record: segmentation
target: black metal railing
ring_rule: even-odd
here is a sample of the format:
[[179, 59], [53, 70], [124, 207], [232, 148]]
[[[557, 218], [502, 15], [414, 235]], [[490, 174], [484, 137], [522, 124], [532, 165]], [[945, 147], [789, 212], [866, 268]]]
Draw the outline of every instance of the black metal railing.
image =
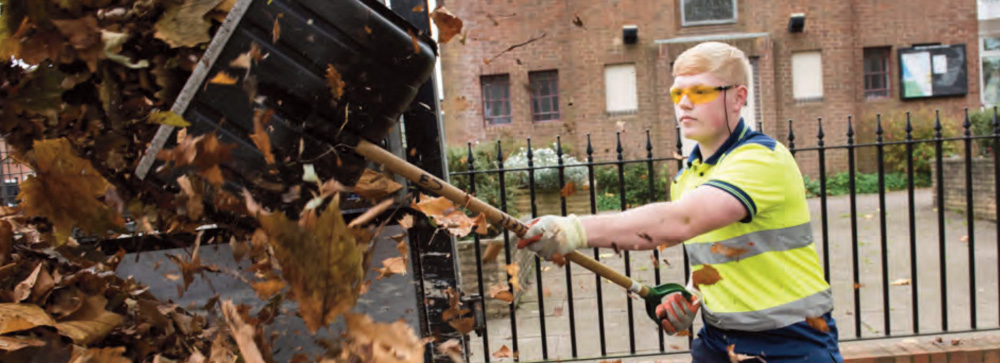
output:
[[[914, 127], [908, 111], [905, 117], [905, 138], [893, 141], [884, 128], [881, 115], [876, 116], [872, 142], [865, 141], [855, 130], [855, 120], [848, 116], [846, 120], [845, 144], [827, 145], [828, 138], [824, 131], [822, 119], [818, 119], [814, 125], [816, 131], [815, 142], [805, 147], [796, 147], [796, 141], [801, 141], [795, 134], [795, 122], [788, 120], [788, 132], [783, 141], [805, 170], [803, 154], [815, 153], [817, 165], [809, 171], [818, 177], [818, 191], [814, 191], [820, 212], [818, 216], [817, 240], [823, 242], [819, 246], [824, 276], [829, 281], [840, 275], [846, 275], [847, 270], [839, 268], [845, 261], [835, 261], [839, 267], [831, 272], [831, 256], [838, 253], [838, 244], [843, 249], [843, 244], [831, 239], [831, 234], [844, 234], [846, 230], [837, 229], [831, 232], [830, 206], [832, 197], [840, 206], [845, 198], [849, 210], [850, 256], [850, 278], [844, 277], [842, 282], [852, 284], [851, 299], [852, 306], [842, 308], [844, 301], [838, 301], [837, 310], [848, 311], [849, 315], [839, 316], [841, 341], [860, 340], [933, 334], [959, 331], [948, 325], [949, 295], [949, 284], [960, 285], [962, 276], [948, 277], [948, 245], [946, 217], [944, 159], [953, 155], [945, 155], [947, 150], [957, 149], [955, 145], [964, 145], [964, 155], [965, 221], [968, 235], [967, 240], [968, 265], [968, 293], [969, 303], [963, 306], [968, 308], [969, 318], [968, 328], [960, 331], [995, 330], [1000, 322], [983, 327], [978, 323], [976, 285], [976, 226], [973, 188], [976, 184], [973, 179], [973, 149], [978, 140], [988, 140], [992, 150], [990, 156], [993, 160], [993, 182], [994, 193], [1000, 189], [1000, 125], [1000, 118], [995, 107], [992, 111], [991, 133], [973, 135], [968, 109], [960, 126], [964, 132], [960, 136], [945, 137], [940, 114], [936, 112], [933, 120], [925, 119], [919, 122], [933, 123], [933, 137], [918, 140], [913, 136]], [[548, 360], [558, 359], [562, 361], [584, 359], [658, 355], [688, 352], [683, 349], [667, 349], [668, 344], [661, 330], [658, 334], [658, 344], [637, 348], [637, 331], [648, 333], [655, 326], [645, 321], [637, 324], [633, 307], [631, 299], [627, 299], [627, 308], [623, 316], [618, 312], [605, 311], [605, 301], [610, 292], [602, 290], [601, 278], [595, 274], [596, 300], [596, 311], [581, 311], [572, 294], [574, 288], [572, 268], [580, 269], [569, 264], [564, 266], [568, 315], [560, 318], [569, 320], [568, 342], [570, 346], [554, 353], [549, 347], [554, 339], [547, 334], [546, 299], [543, 283], [549, 284], [543, 277], [542, 261], [534, 256], [533, 263], [538, 307], [539, 355], [524, 351], [514, 357], [515, 361]], [[676, 164], [669, 172], [674, 173], [682, 167], [682, 157], [654, 157], [654, 143], [648, 130], [645, 135], [645, 158], [626, 160], [620, 133], [618, 134], [615, 160], [598, 162], [594, 158], [594, 147], [588, 133], [585, 154], [587, 161], [573, 164], [565, 164], [562, 139], [557, 137], [554, 147], [559, 162], [554, 165], [536, 166], [533, 159], [535, 153], [529, 138], [526, 144], [527, 167], [504, 168], [505, 155], [499, 140], [496, 144], [495, 162], [492, 168], [476, 168], [473, 147], [469, 143], [465, 160], [468, 164], [468, 171], [451, 172], [452, 181], [468, 182], [470, 192], [476, 194], [476, 177], [491, 176], [500, 181], [496, 186], [499, 190], [500, 208], [508, 213], [512, 212], [509, 187], [505, 181], [510, 173], [527, 172], [527, 193], [530, 205], [529, 210], [524, 210], [525, 218], [538, 216], [535, 179], [536, 172], [553, 168], [558, 171], [558, 185], [567, 185], [566, 172], [568, 168], [585, 167], [587, 171], [586, 183], [589, 194], [589, 214], [599, 213], [599, 199], [608, 196], [600, 192], [616, 194], [620, 211], [629, 208], [627, 199], [626, 167], [633, 164], [646, 166], [646, 198], [642, 202], [647, 203], [666, 200], [669, 196], [657, 189], [655, 180], [658, 176], [656, 164], [664, 165], [675, 160]], [[868, 258], [862, 256], [860, 248], [867, 243], [859, 240], [859, 202], [858, 194], [859, 162], [876, 171], [877, 189], [870, 194], [877, 194], [877, 234], [871, 231], [871, 238], [878, 238], [877, 251], [881, 269], [869, 272], [865, 276], [878, 273], [881, 287], [880, 291], [865, 292], [867, 299], [880, 298], [881, 304], [863, 304], [862, 260]], [[934, 322], [927, 322], [931, 314], [924, 314], [924, 330], [921, 325], [921, 312], [927, 312], [927, 308], [921, 310], [920, 288], [935, 288], [921, 283], [918, 278], [920, 272], [935, 266], [919, 266], [925, 261], [932, 263], [933, 259], [920, 260], [918, 250], [923, 254], [935, 251], [918, 243], [917, 213], [931, 208], [935, 209], [937, 225], [937, 266], [940, 270], [940, 285], [937, 290], [940, 300], [940, 310], [935, 312], [940, 318], [940, 324], [934, 329], [927, 329]], [[905, 175], [905, 222], [908, 236], [890, 233], [888, 218], [887, 189], [887, 150], [890, 146], [896, 150], [902, 150], [905, 160], [894, 160], [901, 170], [893, 176]], [[480, 329], [483, 333], [479, 338], [483, 362], [494, 360], [491, 349], [495, 350], [501, 344], [509, 345], [515, 353], [526, 346], [518, 341], [536, 337], [519, 337], [518, 324], [524, 324], [515, 314], [525, 314], [512, 303], [509, 307], [509, 333], [490, 341], [490, 336], [486, 332], [507, 331], [507, 327], [490, 330], [489, 326]], [[915, 192], [919, 191], [917, 182], [919, 176], [914, 162], [930, 162], [930, 160], [915, 159], [915, 148], [929, 144], [933, 149], [933, 173], [927, 174], [936, 190], [936, 198], [929, 198], [933, 203], [918, 204]], [[829, 159], [830, 153], [846, 154], [846, 162], [835, 165], [836, 171], [846, 171], [848, 180], [846, 196], [830, 197]], [[910, 287], [909, 301], [900, 301], [899, 295], [893, 300], [890, 286], [898, 284], [890, 282], [890, 274], [901, 274], [910, 274], [909, 280], [897, 285]], [[617, 194], [612, 186], [600, 185], [595, 179], [598, 169], [611, 167], [617, 172]], [[475, 236], [478, 294], [485, 297], [482, 254], [478, 247], [481, 237]], [[906, 324], [898, 324], [894, 331], [892, 310], [909, 304], [910, 319], [909, 329], [905, 329]], [[863, 321], [862, 315], [870, 310], [863, 307], [880, 306], [882, 323], [880, 329]], [[595, 314], [597, 318], [596, 326], [599, 331], [576, 331], [580, 326], [576, 319], [589, 314]], [[517, 251], [510, 242], [512, 236], [504, 230], [502, 237], [505, 262], [511, 264]], [[909, 248], [909, 269], [899, 268], [890, 270], [891, 261], [900, 261], [905, 254], [892, 255], [896, 249]], [[628, 349], [609, 349], [609, 339], [627, 334], [628, 338]], [[624, 262], [622, 269], [624, 274], [632, 276], [633, 272], [629, 251], [622, 251]], [[564, 192], [559, 198], [561, 215], [566, 215], [570, 212], [567, 207], [567, 197]], [[997, 252], [1000, 255], [1000, 228], [996, 228], [995, 220], [985, 224], [995, 229]], [[653, 283], [661, 284], [661, 268], [657, 262], [653, 268]], [[684, 280], [690, 273], [686, 252], [682, 254]], [[873, 152], [874, 160], [858, 160], [858, 153]], [[677, 155], [682, 151], [680, 136], [677, 137], [676, 150], [669, 150], [670, 154]], [[838, 288], [839, 284], [833, 287], [835, 294], [846, 295], [846, 288]], [[994, 195], [996, 212], [1000, 216], [1000, 199]], [[586, 345], [594, 354], [581, 354], [581, 345]], [[653, 261], [660, 261], [660, 251], [652, 250]], [[996, 316], [1000, 321], [1000, 305], [994, 300], [989, 301], [998, 308]], [[595, 247], [592, 256], [600, 262], [601, 254]], [[508, 324], [500, 320], [487, 320], [487, 324]], [[609, 324], [610, 321], [619, 322], [627, 318], [627, 324]], [[864, 200], [875, 204], [874, 196], [868, 197]], [[482, 309], [486, 310], [487, 297], [482, 300]], [[472, 352], [472, 359], [478, 359], [478, 352]], [[870, 220], [876, 216], [866, 215], [865, 219]], [[904, 192], [897, 187], [900, 198]], [[665, 337], [676, 342], [676, 337]], [[599, 343], [599, 353], [594, 345]], [[894, 230], [903, 226], [893, 225]], [[868, 325], [869, 333], [863, 330]], [[471, 263], [471, 261], [460, 261], [460, 263]], [[918, 157], [927, 158], [925, 153]], [[901, 199], [895, 199], [898, 203], [902, 204]], [[842, 242], [848, 242], [845, 236]], [[891, 244], [895, 240], [900, 244]], [[1000, 276], [1000, 264], [997, 269]], [[667, 174], [666, 181], [671, 180]], [[690, 343], [690, 335], [686, 340]], [[508, 288], [514, 287], [508, 283]], [[481, 185], [479, 192], [483, 192]]]

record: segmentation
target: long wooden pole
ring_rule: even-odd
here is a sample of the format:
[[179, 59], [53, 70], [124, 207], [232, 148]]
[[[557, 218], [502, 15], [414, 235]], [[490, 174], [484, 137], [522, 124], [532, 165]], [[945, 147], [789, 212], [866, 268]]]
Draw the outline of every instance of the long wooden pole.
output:
[[[497, 224], [521, 237], [527, 232], [528, 227], [523, 223], [497, 208], [478, 199], [442, 180], [422, 170], [391, 153], [369, 142], [362, 140], [357, 147], [355, 151], [369, 160], [382, 165], [388, 170], [399, 175], [417, 184], [475, 212], [485, 213], [487, 221]], [[599, 262], [575, 251], [563, 256], [568, 260], [581, 266], [643, 297], [649, 295], [649, 288]]]

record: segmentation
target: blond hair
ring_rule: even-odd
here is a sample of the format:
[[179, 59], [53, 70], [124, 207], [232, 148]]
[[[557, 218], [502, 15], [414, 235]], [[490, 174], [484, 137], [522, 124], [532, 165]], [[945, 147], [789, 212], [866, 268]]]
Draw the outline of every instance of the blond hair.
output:
[[673, 67], [673, 76], [690, 75], [705, 73], [711, 73], [725, 81], [730, 85], [736, 84], [743, 85], [749, 85], [750, 64], [743, 51], [726, 43], [716, 42], [703, 42], [685, 51], [676, 58]]

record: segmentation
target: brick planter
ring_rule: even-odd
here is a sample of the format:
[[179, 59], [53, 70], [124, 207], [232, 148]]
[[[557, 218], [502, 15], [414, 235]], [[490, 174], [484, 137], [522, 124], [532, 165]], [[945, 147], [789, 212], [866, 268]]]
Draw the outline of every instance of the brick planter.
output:
[[[996, 193], [994, 177], [994, 161], [990, 158], [973, 158], [972, 163], [973, 197], [973, 210], [975, 218], [990, 220], [997, 220], [996, 207]], [[953, 157], [943, 160], [944, 196], [946, 209], [965, 212], [967, 205], [966, 197], [965, 158]], [[934, 185], [934, 201], [937, 202], [937, 192], [936, 165], [932, 162], [932, 177]]]
[[[549, 215], [561, 215], [561, 206], [560, 191], [536, 191], [535, 200], [538, 216]], [[566, 198], [567, 208], [567, 214], [588, 215], [591, 211], [589, 190], [585, 190], [578, 186], [575, 193]], [[526, 189], [518, 191], [515, 195], [514, 206], [525, 216], [530, 216], [531, 210], [531, 205], [530, 192]]]

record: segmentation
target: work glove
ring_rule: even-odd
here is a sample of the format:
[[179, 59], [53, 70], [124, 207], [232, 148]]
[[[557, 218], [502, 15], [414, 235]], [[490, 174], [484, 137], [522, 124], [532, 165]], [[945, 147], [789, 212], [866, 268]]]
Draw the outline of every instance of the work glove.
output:
[[518, 243], [518, 249], [525, 248], [536, 253], [540, 257], [546, 260], [551, 260], [554, 254], [564, 255], [587, 246], [587, 238], [583, 227], [576, 215], [570, 215], [565, 217], [557, 216], [544, 216], [529, 223], [529, 229]]
[[662, 302], [655, 310], [656, 314], [660, 319], [661, 325], [668, 334], [674, 335], [691, 327], [698, 311], [701, 303], [700, 293], [689, 285], [687, 290], [692, 292], [690, 301], [680, 292], [675, 292], [665, 296]]

